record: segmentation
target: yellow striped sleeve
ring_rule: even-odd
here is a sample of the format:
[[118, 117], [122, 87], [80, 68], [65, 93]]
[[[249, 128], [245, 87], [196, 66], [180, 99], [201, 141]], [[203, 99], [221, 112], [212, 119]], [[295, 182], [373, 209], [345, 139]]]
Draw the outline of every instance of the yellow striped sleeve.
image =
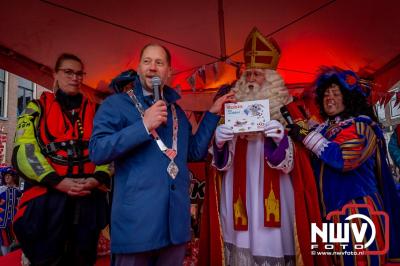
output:
[[13, 163], [14, 167], [20, 172], [20, 174], [29, 179], [39, 182], [46, 176], [55, 172], [42, 153], [36, 139], [36, 125], [39, 121], [40, 107], [34, 102], [30, 102], [24, 112], [18, 117], [16, 133], [14, 140]]

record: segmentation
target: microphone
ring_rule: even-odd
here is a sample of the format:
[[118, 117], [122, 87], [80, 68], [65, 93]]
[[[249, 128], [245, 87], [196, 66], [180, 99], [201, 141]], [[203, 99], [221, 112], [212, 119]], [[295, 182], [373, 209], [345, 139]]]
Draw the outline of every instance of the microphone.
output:
[[290, 124], [294, 124], [293, 120], [286, 106], [282, 106], [280, 109], [280, 111], [283, 117], [289, 125]]
[[160, 90], [161, 80], [158, 76], [155, 76], [151, 79], [153, 91], [154, 96], [154, 100], [155, 102], [161, 99], [161, 94]]

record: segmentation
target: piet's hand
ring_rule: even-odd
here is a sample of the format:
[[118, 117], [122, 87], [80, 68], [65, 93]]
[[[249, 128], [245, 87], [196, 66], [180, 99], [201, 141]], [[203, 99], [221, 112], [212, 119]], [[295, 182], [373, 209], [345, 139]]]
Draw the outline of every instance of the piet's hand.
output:
[[304, 138], [309, 134], [309, 130], [306, 129], [297, 124], [290, 124], [285, 127], [290, 131], [288, 131], [288, 135], [294, 140], [299, 142], [303, 142]]

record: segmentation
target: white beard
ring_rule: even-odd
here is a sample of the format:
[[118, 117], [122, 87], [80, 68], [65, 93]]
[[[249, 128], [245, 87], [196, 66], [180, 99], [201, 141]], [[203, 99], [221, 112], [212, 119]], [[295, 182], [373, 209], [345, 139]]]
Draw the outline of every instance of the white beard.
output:
[[246, 82], [245, 72], [241, 77], [236, 83], [232, 90], [235, 94], [236, 98], [239, 102], [242, 101], [248, 101], [255, 100], [268, 99], [270, 107], [270, 114], [271, 120], [277, 120], [284, 125], [286, 125], [286, 122], [282, 116], [280, 112], [280, 108], [285, 105], [289, 103], [293, 100], [286, 87], [282, 78], [277, 71], [273, 70], [266, 69], [262, 72], [265, 72], [266, 79], [262, 86], [261, 86], [254, 82]]

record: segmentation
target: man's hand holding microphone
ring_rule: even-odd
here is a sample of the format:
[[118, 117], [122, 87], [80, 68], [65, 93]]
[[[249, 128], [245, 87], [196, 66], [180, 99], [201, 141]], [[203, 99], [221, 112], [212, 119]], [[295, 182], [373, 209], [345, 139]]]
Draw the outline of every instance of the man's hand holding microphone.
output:
[[143, 120], [144, 123], [149, 132], [157, 128], [162, 124], [167, 122], [167, 115], [168, 115], [167, 111], [167, 107], [166, 103], [162, 100], [158, 100], [157, 102], [147, 109], [145, 110]]
[[161, 86], [161, 80], [157, 75], [151, 78], [153, 90], [154, 99], [155, 103], [147, 109], [145, 110], [143, 120], [144, 124], [149, 132], [156, 129], [162, 124], [167, 124], [167, 107], [166, 103], [162, 99], [162, 94], [160, 86]]

